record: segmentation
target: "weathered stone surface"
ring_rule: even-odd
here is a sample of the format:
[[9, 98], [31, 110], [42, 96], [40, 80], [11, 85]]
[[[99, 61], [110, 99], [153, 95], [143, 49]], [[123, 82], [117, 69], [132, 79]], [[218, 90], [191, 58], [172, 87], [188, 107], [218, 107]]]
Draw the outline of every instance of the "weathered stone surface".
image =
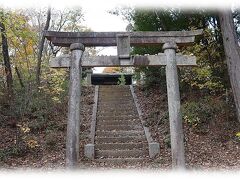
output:
[[142, 45], [153, 45], [162, 44], [171, 41], [175, 42], [180, 45], [182, 45], [180, 44], [186, 45], [193, 42], [196, 35], [198, 35], [202, 34], [202, 30], [197, 30], [193, 31], [169, 31], [163, 32], [165, 31], [149, 32], [62, 32], [46, 31], [44, 36], [56, 46], [68, 47], [70, 44], [75, 43], [80, 43], [85, 44], [83, 45], [87, 47], [92, 46], [116, 46], [117, 44], [117, 40], [116, 38], [117, 34], [128, 35], [129, 33], [130, 37], [130, 44], [131, 46]]
[[87, 71], [86, 69], [87, 78], [86, 76], [87, 85], [92, 85], [91, 76], [92, 78], [93, 70], [92, 69], [88, 69]]
[[152, 143], [149, 143], [149, 154], [150, 158], [153, 158], [160, 153], [160, 147], [159, 143], [154, 142], [150, 142]]
[[130, 57], [130, 35], [128, 34], [117, 34], [116, 37], [117, 35], [116, 39], [117, 37], [117, 49], [118, 57], [120, 60], [121, 62], [121, 59], [129, 59]]
[[164, 52], [167, 58], [166, 73], [167, 86], [168, 102], [169, 115], [170, 127], [171, 142], [172, 160], [172, 164], [173, 168], [184, 168], [185, 166], [184, 148], [183, 135], [182, 120], [180, 108], [180, 97], [179, 86], [177, 70], [176, 53], [176, 45], [174, 42], [171, 42], [167, 43], [163, 46]]
[[81, 43], [74, 43], [70, 45], [70, 49], [71, 51], [75, 50], [79, 50], [84, 51], [85, 49], [84, 45]]
[[88, 144], [84, 146], [84, 154], [87, 158], [92, 159], [94, 159], [95, 155], [95, 147], [94, 149], [95, 145], [93, 144]]
[[74, 38], [78, 37], [99, 38], [116, 38], [116, 35], [119, 34], [125, 35], [129, 35], [132, 37], [181, 37], [196, 36], [202, 34], [203, 29], [198, 29], [200, 30], [186, 31], [149, 31], [121, 32], [63, 32], [49, 31], [45, 31], [45, 37], [50, 38], [50, 39], [53, 37], [65, 37]]
[[94, 102], [92, 114], [91, 128], [90, 133], [90, 138], [91, 144], [94, 144], [94, 141], [96, 129], [96, 122], [97, 114], [98, 100], [99, 90], [99, 86], [95, 86], [95, 89]]
[[[82, 67], [125, 67], [134, 66], [134, 67], [141, 66], [164, 66], [167, 64], [166, 59], [167, 61], [166, 56], [162, 53], [156, 55], [140, 56], [136, 55], [131, 57], [130, 60], [125, 61], [125, 62], [120, 64], [120, 62], [118, 56], [93, 56], [91, 57], [87, 56], [83, 56], [82, 59]], [[63, 55], [58, 57], [50, 59], [50, 67], [55, 68], [66, 68], [70, 67], [70, 56], [68, 55]], [[180, 66], [196, 66], [196, 57], [192, 56], [177, 54], [176, 57], [177, 65]]]
[[[124, 161], [130, 158], [139, 158], [148, 157], [148, 150], [147, 141], [145, 136], [144, 131], [138, 116], [130, 91], [129, 86], [102, 85], [99, 90], [99, 106], [102, 109], [98, 108], [96, 128], [95, 145], [95, 159], [99, 160], [100, 159], [104, 161], [106, 158], [106, 162], [110, 159], [114, 162], [118, 162], [119, 157]], [[125, 103], [123, 104], [129, 108], [124, 109], [120, 108], [118, 103]], [[105, 104], [108, 106], [102, 106], [103, 99]], [[108, 118], [110, 114], [112, 118]], [[118, 104], [115, 107], [115, 102]], [[118, 113], [118, 116], [114, 115]]]
[[[75, 168], [77, 165], [77, 163], [79, 155], [79, 142], [80, 120], [80, 102], [81, 88], [80, 84], [81, 80], [81, 69], [80, 65], [81, 63], [81, 59], [83, 51], [78, 49], [73, 48], [72, 52], [71, 53], [71, 58], [70, 79], [69, 95], [68, 110], [68, 120], [67, 124], [66, 151], [66, 164], [67, 168]], [[78, 45], [74, 45], [74, 47], [76, 46]]]
[[140, 119], [144, 129], [145, 135], [147, 139], [149, 150], [149, 154], [150, 158], [152, 158], [156, 156], [156, 155], [160, 153], [160, 147], [159, 143], [153, 141], [150, 130], [149, 129], [149, 128], [143, 125], [142, 112], [139, 106], [138, 102], [137, 97], [134, 92], [134, 90], [132, 86], [130, 86], [130, 88], [133, 98], [134, 102], [138, 112], [139, 116]]

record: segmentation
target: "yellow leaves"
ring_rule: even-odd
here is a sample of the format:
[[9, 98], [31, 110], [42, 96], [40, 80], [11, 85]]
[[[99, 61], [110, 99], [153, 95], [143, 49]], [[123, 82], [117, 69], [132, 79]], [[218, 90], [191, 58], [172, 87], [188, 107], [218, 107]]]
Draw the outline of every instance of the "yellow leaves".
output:
[[21, 132], [26, 133], [30, 132], [30, 128], [26, 125], [28, 124], [22, 124], [24, 125], [17, 124], [17, 127], [19, 127], [21, 131]]
[[121, 72], [121, 68], [119, 67], [106, 67], [105, 69], [104, 67], [103, 73], [114, 73]]
[[32, 39], [28, 39], [27, 43], [26, 41], [26, 47], [25, 45], [26, 52], [25, 50], [26, 54], [30, 55], [34, 53], [34, 52], [33, 48], [34, 44]]
[[52, 100], [57, 103], [61, 103], [60, 99], [57, 97], [53, 97]]
[[30, 132], [30, 128], [28, 127], [22, 127], [21, 130], [25, 133], [26, 133]]
[[236, 137], [240, 138], [240, 132], [237, 132], [236, 135]]
[[235, 136], [238, 141], [240, 141], [240, 132], [237, 132]]
[[29, 148], [33, 149], [37, 147], [39, 147], [39, 145], [37, 141], [32, 139], [28, 140], [27, 139], [26, 143]]
[[21, 10], [17, 11], [11, 10], [12, 11], [7, 11], [7, 14], [5, 18], [4, 17], [5, 21], [6, 30], [9, 46], [9, 48], [11, 52], [12, 60], [14, 65], [19, 64], [17, 65], [21, 64], [21, 67], [25, 67], [30, 68], [28, 67], [30, 62], [26, 62], [29, 64], [25, 65], [26, 60], [27, 61], [31, 61], [32, 62], [31, 63], [35, 63], [34, 54], [36, 50], [34, 48], [38, 39], [37, 33], [32, 30], [32, 26], [29, 23], [27, 15], [22, 12]]
[[183, 118], [185, 122], [186, 122], [192, 125], [192, 127], [196, 127], [200, 121], [200, 118], [198, 117], [189, 117], [185, 115]]
[[61, 99], [62, 95], [65, 91], [64, 87], [65, 88], [66, 87], [65, 82], [65, 78], [66, 80], [67, 73], [63, 71], [58, 71], [50, 69], [51, 70], [43, 72], [42, 77], [44, 80], [45, 78], [48, 83], [49, 84], [44, 84], [40, 87], [38, 88], [39, 92], [43, 92], [48, 95], [49, 95], [49, 97], [53, 102], [54, 103], [61, 103]]
[[[28, 148], [32, 149], [36, 148], [40, 146], [36, 140], [32, 138], [34, 137], [30, 134], [27, 134], [30, 132], [30, 128], [28, 127], [26, 123], [22, 123], [24, 124], [17, 124], [17, 128], [18, 126], [22, 135], [20, 136], [22, 141], [28, 146]], [[15, 142], [16, 144], [16, 139]]]

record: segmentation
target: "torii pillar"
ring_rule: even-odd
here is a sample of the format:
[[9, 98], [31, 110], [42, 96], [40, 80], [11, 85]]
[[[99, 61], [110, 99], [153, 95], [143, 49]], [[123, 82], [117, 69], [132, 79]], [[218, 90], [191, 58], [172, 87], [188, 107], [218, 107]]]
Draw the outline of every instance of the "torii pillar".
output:
[[182, 120], [180, 106], [180, 97], [179, 86], [177, 68], [176, 56], [176, 52], [177, 46], [175, 42], [168, 42], [163, 45], [163, 47], [164, 53], [166, 57], [166, 80], [167, 84], [168, 104], [169, 115], [170, 127], [171, 143], [172, 163], [172, 167], [178, 169], [185, 169], [184, 145], [183, 131], [182, 124]]
[[79, 155], [79, 143], [80, 121], [80, 107], [81, 87], [80, 83], [81, 81], [81, 77], [82, 71], [81, 64], [81, 60], [84, 49], [84, 45], [80, 43], [74, 43], [70, 45], [71, 54], [70, 79], [69, 95], [68, 110], [68, 118], [67, 127], [66, 148], [66, 167], [70, 169], [77, 167]]

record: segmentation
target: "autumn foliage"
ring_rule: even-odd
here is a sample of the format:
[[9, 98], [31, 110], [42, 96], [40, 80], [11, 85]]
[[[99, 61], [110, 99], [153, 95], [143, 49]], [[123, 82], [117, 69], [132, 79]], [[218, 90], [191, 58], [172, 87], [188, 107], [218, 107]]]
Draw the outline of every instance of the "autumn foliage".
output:
[[121, 72], [121, 68], [119, 67], [106, 67], [105, 69], [104, 67], [103, 73], [117, 73]]

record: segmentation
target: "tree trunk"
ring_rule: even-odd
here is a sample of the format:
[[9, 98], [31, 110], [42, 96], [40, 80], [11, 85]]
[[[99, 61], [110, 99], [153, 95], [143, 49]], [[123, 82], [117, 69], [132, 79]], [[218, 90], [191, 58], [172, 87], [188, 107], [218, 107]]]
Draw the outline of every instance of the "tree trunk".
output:
[[238, 120], [240, 121], [240, 50], [237, 39], [237, 35], [234, 26], [233, 18], [231, 10], [227, 10], [225, 11], [219, 12], [220, 23], [221, 25], [221, 29], [223, 37], [224, 49], [226, 57], [229, 75], [234, 98], [235, 104], [236, 107]]
[[15, 71], [16, 71], [19, 82], [22, 88], [24, 88], [24, 85], [21, 74], [20, 73], [18, 68], [16, 67], [15, 66]]
[[3, 22], [0, 22], [0, 27], [2, 42], [2, 51], [4, 63], [6, 76], [6, 80], [8, 92], [10, 97], [14, 96], [13, 95], [13, 80], [11, 66], [9, 54], [8, 47], [8, 43], [6, 35], [5, 24], [4, 26]]
[[[37, 87], [40, 83], [41, 67], [42, 60], [42, 56], [44, 45], [45, 40], [44, 33], [42, 33], [41, 40], [40, 39], [38, 47], [39, 49], [37, 58], [37, 62], [36, 77], [36, 81]], [[47, 18], [46, 23], [44, 29], [44, 30], [48, 30], [50, 22], [51, 16], [51, 8], [48, 8], [47, 14]]]

